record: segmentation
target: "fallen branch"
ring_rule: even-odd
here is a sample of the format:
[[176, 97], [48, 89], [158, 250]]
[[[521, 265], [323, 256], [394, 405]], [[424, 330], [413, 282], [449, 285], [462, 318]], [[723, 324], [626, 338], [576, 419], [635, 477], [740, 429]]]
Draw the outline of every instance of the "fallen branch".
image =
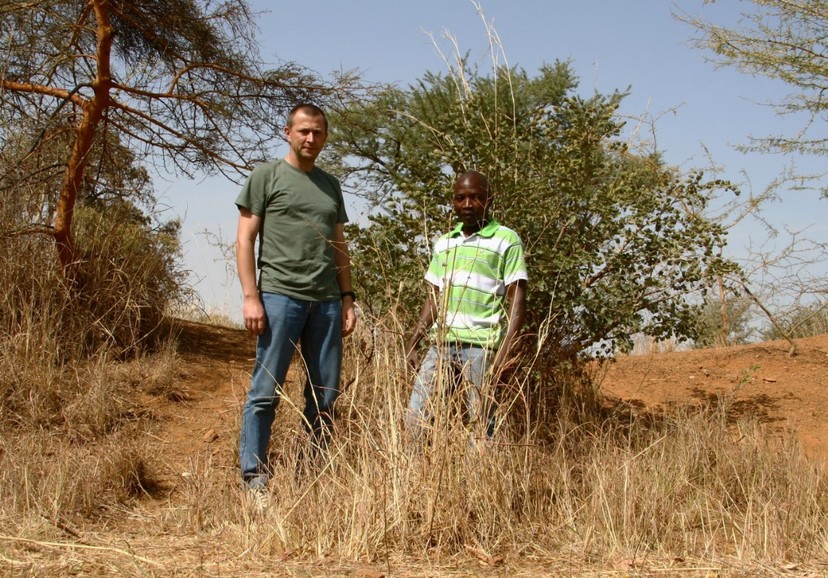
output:
[[97, 546], [73, 543], [49, 542], [10, 536], [0, 535], [0, 540], [11, 542], [18, 542], [43, 546], [48, 546], [64, 548], [81, 549], [104, 551], [108, 551], [124, 555], [136, 560], [150, 564], [159, 567], [163, 566], [159, 563], [154, 561], [131, 553], [122, 549], [106, 546]]

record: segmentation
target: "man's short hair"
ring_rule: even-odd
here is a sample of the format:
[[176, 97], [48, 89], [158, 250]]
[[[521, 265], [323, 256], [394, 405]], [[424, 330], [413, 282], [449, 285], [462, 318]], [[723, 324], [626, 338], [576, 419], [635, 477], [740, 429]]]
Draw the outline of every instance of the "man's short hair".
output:
[[490, 186], [489, 181], [487, 176], [480, 172], [475, 170], [468, 170], [463, 173], [456, 178], [455, 184], [464, 180], [470, 179], [477, 180], [481, 187], [486, 191], [487, 195], [491, 194], [490, 193]]
[[315, 117], [320, 116], [323, 118], [326, 133], [328, 129], [328, 121], [325, 112], [319, 107], [310, 103], [302, 103], [295, 106], [289, 113], [287, 117], [287, 126], [292, 127], [296, 113], [302, 112], [309, 116]]

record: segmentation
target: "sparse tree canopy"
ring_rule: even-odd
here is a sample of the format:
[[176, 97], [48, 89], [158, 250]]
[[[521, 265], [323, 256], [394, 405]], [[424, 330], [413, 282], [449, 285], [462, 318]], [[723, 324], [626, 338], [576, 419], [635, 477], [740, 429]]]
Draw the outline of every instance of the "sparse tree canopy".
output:
[[575, 94], [576, 81], [567, 63], [545, 66], [535, 79], [518, 69], [497, 68], [493, 76], [482, 75], [462, 63], [447, 76], [428, 74], [407, 90], [388, 89], [365, 106], [348, 108], [333, 122], [330, 146], [351, 188], [375, 201], [382, 211], [370, 217], [371, 227], [353, 233], [354, 257], [366, 298], [364, 304], [382, 312], [402, 301], [408, 311], [416, 311], [423, 289], [422, 273], [430, 240], [450, 226], [447, 211], [454, 176], [470, 168], [488, 174], [494, 195], [493, 216], [520, 233], [526, 246], [530, 276], [528, 324], [555, 355], [569, 358], [600, 345], [607, 352], [628, 345], [632, 334], [641, 330], [656, 338], [693, 336], [696, 315], [688, 295], [709, 285], [713, 273], [730, 267], [718, 257], [725, 241], [723, 228], [701, 216], [712, 193], [726, 184], [706, 181], [698, 174], [684, 178], [662, 164], [656, 155], [633, 155], [620, 137], [622, 124], [615, 114], [623, 94], [582, 98]]
[[716, 54], [721, 65], [732, 66], [745, 73], [779, 79], [790, 85], [794, 90], [784, 101], [774, 103], [781, 114], [805, 112], [811, 120], [798, 134], [765, 137], [757, 140], [757, 148], [774, 152], [798, 152], [822, 155], [828, 154], [828, 138], [824, 137], [828, 113], [828, 41], [825, 34], [828, 29], [828, 2], [824, 0], [752, 0], [753, 9], [742, 14], [738, 27], [729, 28], [697, 19], [680, 17], [702, 31], [703, 37], [697, 45], [711, 50]]
[[[204, 0], [6, 0], [0, 3], [0, 29], [2, 33], [2, 59], [0, 63], [0, 144], [4, 154], [13, 152], [24, 170], [7, 176], [7, 186], [27, 186], [36, 181], [47, 185], [38, 218], [28, 229], [53, 236], [65, 271], [77, 260], [71, 231], [75, 206], [95, 163], [116, 164], [119, 146], [131, 151], [137, 164], [148, 159], [182, 175], [245, 170], [253, 161], [264, 158], [278, 139], [286, 110], [300, 100], [324, 101], [352, 81], [341, 77], [336, 84], [327, 84], [290, 62], [268, 70], [257, 51], [254, 17], [245, 1], [215, 2]], [[66, 145], [63, 153], [49, 142]]]

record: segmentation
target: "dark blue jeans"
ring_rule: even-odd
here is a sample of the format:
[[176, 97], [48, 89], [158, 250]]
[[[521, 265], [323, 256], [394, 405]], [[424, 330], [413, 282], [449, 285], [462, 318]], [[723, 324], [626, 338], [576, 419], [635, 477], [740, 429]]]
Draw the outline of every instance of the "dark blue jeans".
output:
[[340, 392], [339, 387], [342, 352], [341, 305], [339, 300], [318, 302], [301, 300], [273, 293], [263, 293], [262, 298], [267, 320], [266, 330], [257, 340], [256, 361], [246, 402], [243, 410], [240, 439], [240, 465], [243, 478], [252, 486], [264, 485], [268, 476], [267, 450], [272, 426], [289, 366], [296, 348], [300, 348], [307, 379], [304, 390], [305, 403], [303, 424], [317, 446], [324, 446], [328, 440], [333, 426], [333, 406]]

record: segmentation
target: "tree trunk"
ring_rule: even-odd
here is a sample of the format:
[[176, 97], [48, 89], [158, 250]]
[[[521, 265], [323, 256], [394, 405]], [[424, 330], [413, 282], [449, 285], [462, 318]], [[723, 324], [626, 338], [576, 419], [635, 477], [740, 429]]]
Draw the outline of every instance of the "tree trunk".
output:
[[83, 101], [83, 116], [76, 133], [76, 138], [69, 158], [63, 183], [60, 193], [54, 225], [54, 236], [60, 262], [66, 278], [70, 281], [77, 281], [77, 258], [72, 232], [74, 211], [87, 163], [88, 156], [95, 139], [97, 128], [109, 103], [109, 94], [112, 84], [110, 65], [110, 58], [113, 31], [110, 22], [109, 1], [91, 1], [97, 23], [97, 72], [92, 84], [93, 95], [91, 99]]

